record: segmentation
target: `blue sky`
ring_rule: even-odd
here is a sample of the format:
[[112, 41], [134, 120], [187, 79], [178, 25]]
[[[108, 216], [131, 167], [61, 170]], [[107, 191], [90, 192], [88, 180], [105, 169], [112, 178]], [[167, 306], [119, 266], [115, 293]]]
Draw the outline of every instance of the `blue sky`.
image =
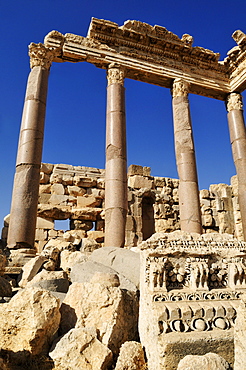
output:
[[[0, 61], [1, 89], [0, 112], [0, 147], [1, 151], [0, 168], [0, 224], [5, 215], [9, 213], [18, 137], [27, 77], [29, 72], [29, 60], [27, 47], [30, 42], [42, 42], [45, 35], [53, 29], [65, 33], [73, 33], [86, 36], [91, 17], [101, 18], [113, 21], [121, 25], [128, 19], [136, 19], [153, 25], [157, 24], [165, 27], [180, 37], [186, 32], [194, 37], [194, 46], [201, 46], [220, 53], [220, 61], [225, 58], [228, 50], [236, 45], [231, 36], [236, 29], [246, 32], [246, 0], [238, 0], [233, 3], [229, 0], [153, 1], [127, 0], [122, 1], [96, 0], [0, 0], [1, 57]], [[87, 63], [53, 63], [50, 74], [43, 157], [43, 162], [91, 166], [104, 168], [106, 79], [105, 71]], [[173, 140], [173, 129], [170, 90], [126, 79], [125, 83], [126, 93], [128, 164], [137, 164], [151, 167], [153, 176], [177, 177]], [[190, 100], [200, 188], [208, 188], [211, 183], [228, 183], [235, 172], [230, 146], [225, 106], [223, 102], [203, 97], [190, 95]]]

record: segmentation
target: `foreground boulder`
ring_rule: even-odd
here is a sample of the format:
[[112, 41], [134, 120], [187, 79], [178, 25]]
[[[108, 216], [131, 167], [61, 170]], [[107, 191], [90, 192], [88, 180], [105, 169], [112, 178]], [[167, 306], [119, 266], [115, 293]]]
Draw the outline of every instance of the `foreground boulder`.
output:
[[100, 273], [95, 275], [90, 283], [74, 283], [70, 286], [66, 297], [61, 307], [61, 312], [62, 316], [61, 323], [61, 333], [65, 333], [76, 325], [76, 328], [93, 327], [97, 328], [98, 339], [117, 355], [120, 347], [126, 341], [138, 339], [138, 299], [135, 293], [120, 289], [118, 276], [115, 274], [106, 274]]
[[0, 305], [0, 349], [11, 352], [28, 353], [32, 355], [37, 355], [47, 353], [50, 346], [53, 341], [59, 326], [60, 319], [59, 304], [59, 300], [53, 296], [47, 291], [37, 288], [27, 288], [14, 296], [9, 303]]
[[[177, 370], [213, 370], [211, 369], [218, 370], [227, 370], [231, 369], [230, 366], [226, 360], [220, 356], [214, 353], [208, 353], [202, 356], [194, 355], [188, 355], [183, 358], [179, 363]], [[241, 370], [243, 369], [242, 367]]]
[[57, 369], [62, 370], [107, 370], [112, 363], [112, 352], [97, 339], [96, 328], [75, 328], [77, 329], [72, 329], [60, 339], [49, 354], [53, 361]]
[[128, 341], [130, 342], [126, 342], [121, 346], [120, 351], [120, 352], [116, 365], [115, 370], [145, 370], [147, 369], [147, 365], [146, 363], [143, 349], [140, 343], [131, 341], [133, 342]]

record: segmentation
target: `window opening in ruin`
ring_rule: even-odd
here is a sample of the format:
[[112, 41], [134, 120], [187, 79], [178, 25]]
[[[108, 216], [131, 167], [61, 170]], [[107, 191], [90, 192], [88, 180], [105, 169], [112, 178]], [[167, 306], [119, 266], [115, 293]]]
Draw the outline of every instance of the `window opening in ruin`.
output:
[[68, 219], [64, 220], [54, 220], [54, 226], [55, 230], [61, 230], [66, 231], [70, 230], [70, 220]]
[[153, 205], [154, 201], [151, 197], [145, 196], [142, 200], [142, 228], [143, 240], [145, 240], [152, 236], [155, 232], [154, 210]]

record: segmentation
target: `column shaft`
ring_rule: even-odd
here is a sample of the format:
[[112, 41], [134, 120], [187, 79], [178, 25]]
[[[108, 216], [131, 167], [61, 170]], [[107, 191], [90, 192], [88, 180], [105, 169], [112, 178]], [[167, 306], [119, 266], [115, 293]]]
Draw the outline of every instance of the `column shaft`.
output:
[[176, 160], [179, 177], [179, 197], [180, 219], [181, 231], [202, 233], [201, 216], [197, 175], [195, 154], [189, 106], [188, 96], [188, 87], [184, 81], [175, 79], [173, 91], [173, 112], [174, 130], [175, 144]]
[[[8, 237], [8, 248], [34, 247], [35, 234], [39, 189], [40, 169], [42, 154], [45, 114], [49, 69], [53, 55], [51, 51], [42, 44], [30, 44], [30, 55], [35, 57], [31, 60], [32, 68], [28, 79], [20, 133], [13, 190]], [[38, 58], [43, 55], [43, 60]]]
[[[125, 241], [125, 228], [127, 209], [127, 176], [126, 153], [126, 135], [125, 112], [125, 91], [122, 81], [119, 80], [118, 75], [121, 71], [116, 68], [108, 69], [107, 107], [106, 140], [106, 156], [105, 191], [105, 246], [124, 247]], [[111, 79], [112, 72], [116, 78]]]
[[229, 95], [227, 109], [228, 107], [228, 122], [230, 135], [230, 139], [232, 148], [232, 152], [237, 174], [238, 180], [238, 197], [243, 229], [244, 238], [246, 241], [246, 135], [245, 126], [242, 107], [242, 102], [240, 94], [233, 93]]

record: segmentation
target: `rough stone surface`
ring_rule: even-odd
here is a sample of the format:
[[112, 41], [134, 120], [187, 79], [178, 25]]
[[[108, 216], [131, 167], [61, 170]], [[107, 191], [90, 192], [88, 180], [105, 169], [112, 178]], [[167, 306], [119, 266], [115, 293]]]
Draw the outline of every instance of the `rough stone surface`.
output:
[[136, 340], [138, 336], [137, 324], [138, 320], [138, 302], [134, 294], [121, 289], [115, 285], [115, 280], [109, 279], [107, 282], [102, 279], [103, 283], [94, 282], [90, 283], [73, 283], [70, 287], [66, 297], [61, 307], [61, 312], [62, 316], [61, 323], [61, 332], [65, 333], [76, 325], [76, 328], [87, 327], [96, 327], [99, 340], [111, 349], [114, 354], [118, 354], [121, 344], [128, 340]]
[[53, 360], [57, 369], [62, 370], [107, 370], [112, 363], [112, 352], [103, 344], [97, 339], [97, 333], [95, 328], [76, 328], [72, 329], [57, 342], [49, 355]]
[[27, 262], [22, 269], [22, 276], [20, 281], [19, 282], [19, 286], [22, 288], [24, 288], [28, 282], [32, 280], [34, 276], [38, 273], [45, 261], [47, 261], [47, 258], [43, 256], [36, 256], [36, 257]]
[[179, 363], [177, 370], [212, 370], [212, 369], [217, 370], [229, 370], [230, 366], [226, 360], [220, 356], [214, 353], [208, 353], [203, 356], [199, 356], [189, 355], [184, 357]]
[[104, 247], [93, 252], [89, 259], [96, 262], [103, 264], [113, 269], [119, 273], [123, 275], [129, 280], [133, 282], [137, 287], [139, 286], [140, 272], [140, 259], [139, 254], [126, 249], [110, 247]]
[[131, 341], [132, 342], [128, 341], [123, 344], [120, 349], [120, 353], [116, 364], [115, 370], [147, 370], [147, 365], [146, 363], [143, 349], [140, 343]]
[[235, 324], [234, 332], [235, 334], [234, 338], [235, 354], [234, 370], [240, 370], [246, 368], [246, 297], [244, 294], [243, 296], [240, 305], [238, 309], [238, 315]]
[[32, 280], [28, 282], [26, 286], [29, 287], [33, 286], [34, 287], [38, 287], [42, 289], [64, 293], [68, 292], [69, 284], [69, 280], [68, 280], [66, 272], [62, 271], [48, 271], [44, 269], [36, 275]]
[[26, 351], [34, 355], [45, 353], [48, 349], [52, 342], [58, 329], [60, 320], [59, 304], [59, 300], [54, 297], [47, 291], [37, 288], [27, 288], [15, 295], [10, 302], [0, 306], [0, 349], [13, 352], [21, 352]]

